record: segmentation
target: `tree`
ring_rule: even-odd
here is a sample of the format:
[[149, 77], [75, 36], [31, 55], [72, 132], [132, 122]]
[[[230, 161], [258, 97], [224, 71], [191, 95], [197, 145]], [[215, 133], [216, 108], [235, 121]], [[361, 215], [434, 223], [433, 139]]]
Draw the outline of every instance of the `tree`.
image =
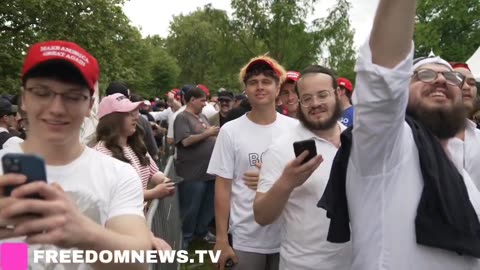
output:
[[172, 89], [177, 87], [177, 80], [181, 70], [177, 63], [177, 60], [168, 53], [164, 45], [165, 44], [165, 40], [158, 36], [148, 36], [144, 41], [149, 51], [149, 56], [147, 58], [146, 66], [150, 73], [150, 79], [144, 87], [144, 94], [149, 97], [160, 96]]
[[480, 2], [476, 0], [420, 0], [418, 4], [415, 37], [415, 43], [416, 47], [415, 52], [416, 57], [423, 56], [427, 56], [431, 49], [436, 54], [450, 61], [467, 61], [480, 45]]
[[318, 1], [314, 0], [303, 0], [299, 1], [289, 0], [232, 0], [231, 3], [234, 10], [231, 22], [232, 33], [243, 46], [245, 51], [249, 53], [251, 57], [268, 52], [268, 54], [277, 60], [288, 69], [298, 70], [303, 68], [307, 65], [316, 62], [321, 51], [321, 42], [324, 40], [317, 29], [309, 29], [308, 25], [305, 19], [307, 15], [313, 13], [313, 5]]
[[186, 83], [203, 84], [210, 88], [211, 92], [215, 93], [217, 88], [224, 87], [231, 89], [238, 89], [238, 82], [237, 75], [240, 68], [240, 63], [245, 60], [237, 43], [232, 39], [232, 35], [229, 28], [229, 20], [225, 11], [212, 8], [209, 4], [187, 15], [179, 15], [174, 17], [170, 25], [170, 33], [166, 41], [166, 47], [171, 55], [176, 58], [181, 70], [178, 83], [182, 84]]
[[336, 7], [331, 12], [327, 19], [307, 23], [305, 19], [309, 14], [313, 13], [313, 6], [317, 0], [232, 0], [233, 15], [230, 19], [225, 11], [214, 9], [209, 5], [190, 14], [175, 16], [170, 26], [170, 33], [166, 42], [167, 50], [177, 59], [182, 71], [180, 77], [180, 82], [202, 83], [212, 88], [226, 87], [232, 89], [241, 89], [242, 86], [238, 80], [239, 69], [251, 58], [263, 54], [268, 54], [279, 61], [285, 68], [293, 70], [300, 70], [313, 63], [317, 63], [321, 55], [326, 52], [332, 60], [328, 63], [351, 80], [353, 76], [353, 35], [348, 18], [348, 13], [350, 6], [346, 0], [339, 0]]
[[[165, 53], [158, 52], [157, 47], [143, 41], [138, 29], [130, 25], [130, 21], [122, 11], [123, 0], [11, 0], [4, 3], [0, 12], [0, 73], [0, 87], [3, 92], [16, 92], [20, 85], [20, 72], [25, 52], [30, 44], [41, 41], [58, 39], [71, 41], [77, 43], [91, 53], [99, 62], [101, 74], [100, 81], [100, 88], [104, 89], [107, 84], [114, 80], [120, 80], [129, 83], [134, 89], [143, 94], [152, 94], [154, 76], [151, 69], [155, 67], [158, 73], [160, 60], [172, 63], [172, 59]], [[179, 68], [172, 65], [167, 65], [173, 69]], [[176, 80], [173, 75], [171, 80]]]
[[334, 8], [330, 10], [329, 15], [325, 18], [315, 22], [316, 26], [319, 28], [324, 39], [322, 45], [325, 49], [326, 55], [323, 60], [326, 66], [335, 70], [338, 76], [345, 77], [354, 83], [355, 77], [354, 67], [356, 58], [353, 44], [354, 32], [351, 27], [349, 19], [349, 11], [351, 7], [350, 3], [345, 0], [338, 0], [338, 1]]

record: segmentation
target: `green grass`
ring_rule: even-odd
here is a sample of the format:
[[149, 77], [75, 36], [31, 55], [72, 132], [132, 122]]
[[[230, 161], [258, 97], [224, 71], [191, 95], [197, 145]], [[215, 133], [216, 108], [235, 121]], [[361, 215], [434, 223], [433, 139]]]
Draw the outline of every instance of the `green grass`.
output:
[[200, 239], [198, 240], [194, 240], [191, 244], [188, 250], [189, 252], [189, 258], [194, 258], [197, 263], [192, 263], [194, 264], [189, 263], [183, 264], [180, 267], [181, 270], [215, 270], [217, 269], [214, 264], [212, 264], [208, 255], [207, 255], [205, 259], [206, 259], [206, 263], [202, 264], [198, 263], [198, 256], [195, 254], [195, 250], [212, 250], [214, 246]]

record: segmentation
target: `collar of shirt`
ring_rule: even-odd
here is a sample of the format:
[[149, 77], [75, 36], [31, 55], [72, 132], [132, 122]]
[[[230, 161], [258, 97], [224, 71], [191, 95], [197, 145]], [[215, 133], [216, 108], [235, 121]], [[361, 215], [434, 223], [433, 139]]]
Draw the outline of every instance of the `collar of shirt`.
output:
[[[309, 138], [316, 140], [332, 144], [331, 142], [325, 139], [320, 137], [313, 132], [307, 128], [300, 122], [299, 123], [299, 127], [295, 130], [297, 130], [297, 133], [300, 138], [311, 139]], [[346, 126], [345, 126], [341, 123], [337, 121], [337, 126], [339, 126], [342, 133], [346, 128]]]

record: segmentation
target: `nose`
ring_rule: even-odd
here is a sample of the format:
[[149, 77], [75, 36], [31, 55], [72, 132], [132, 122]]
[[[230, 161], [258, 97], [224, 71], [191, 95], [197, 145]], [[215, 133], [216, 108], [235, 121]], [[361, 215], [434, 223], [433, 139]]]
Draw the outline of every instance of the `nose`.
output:
[[462, 91], [466, 92], [470, 92], [471, 91], [471, 87], [468, 83], [464, 82], [462, 86]]
[[52, 100], [49, 106], [49, 111], [54, 114], [61, 114], [65, 113], [66, 109], [66, 107], [62, 99], [62, 96], [60, 95], [55, 95]]
[[442, 85], [446, 84], [447, 81], [445, 77], [442, 73], [438, 73], [437, 79], [435, 80], [434, 84], [438, 84]]

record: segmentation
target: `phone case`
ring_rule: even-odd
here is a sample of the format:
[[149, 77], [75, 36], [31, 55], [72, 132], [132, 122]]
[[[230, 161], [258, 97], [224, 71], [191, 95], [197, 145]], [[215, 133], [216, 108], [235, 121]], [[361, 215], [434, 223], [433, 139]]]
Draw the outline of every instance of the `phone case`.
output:
[[302, 162], [302, 164], [306, 163], [317, 155], [316, 146], [315, 141], [312, 139], [308, 139], [310, 140], [306, 140], [295, 142], [293, 144], [295, 155], [298, 157], [303, 151], [308, 150], [309, 152], [307, 156]]
[[[20, 154], [14, 154], [10, 153], [3, 156], [2, 161], [3, 173], [14, 173], [26, 175], [27, 179], [26, 183], [30, 183], [34, 181], [46, 181], [46, 170], [44, 160], [40, 157], [34, 155]], [[18, 186], [6, 186], [5, 189], [5, 195], [10, 196], [12, 190]]]

